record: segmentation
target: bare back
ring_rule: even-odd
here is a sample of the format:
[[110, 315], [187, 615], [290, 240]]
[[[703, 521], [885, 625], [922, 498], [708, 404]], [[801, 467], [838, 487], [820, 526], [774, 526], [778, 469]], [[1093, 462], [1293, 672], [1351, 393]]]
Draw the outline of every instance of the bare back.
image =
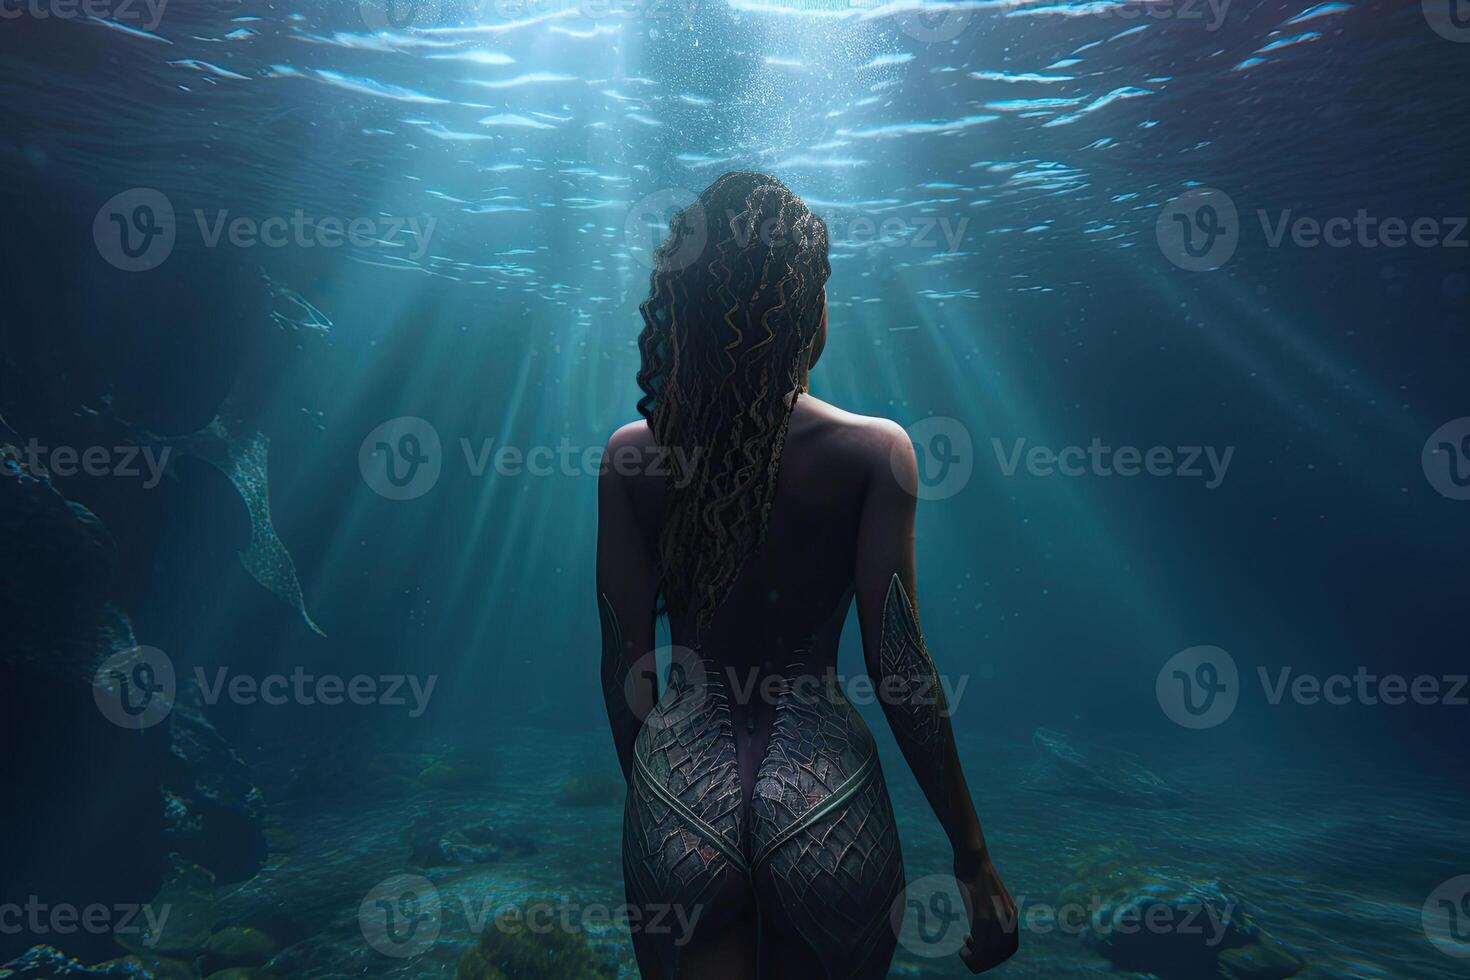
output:
[[[729, 598], [697, 637], [692, 622], [671, 623], [673, 643], [699, 649], [711, 666], [754, 684], [788, 665], [794, 652], [801, 651], [808, 669], [819, 673], [835, 667], [838, 643], [860, 573], [859, 552], [864, 534], [908, 543], [908, 555], [894, 554], [882, 565], [888, 575], [898, 572], [912, 585], [912, 506], [903, 507], [900, 479], [906, 458], [894, 448], [909, 446], [902, 429], [890, 421], [853, 414], [805, 394], [795, 404], [782, 456], [767, 537], [762, 549], [746, 564]], [[656, 554], [667, 481], [659, 467], [650, 467], [646, 473], [624, 477], [634, 534], [646, 555]], [[765, 746], [773, 713], [768, 702], [737, 697], [731, 698], [744, 794], [748, 800]], [[639, 420], [620, 429], [610, 444], [610, 451], [635, 446], [643, 459], [655, 458], [654, 438], [646, 422]], [[874, 592], [888, 583], [885, 576], [877, 576]]]
[[[833, 654], [852, 588], [860, 517], [873, 463], [886, 459], [890, 422], [851, 414], [806, 395], [795, 406], [781, 463], [766, 543], [743, 571], [731, 595], [698, 639], [707, 656], [735, 666], [759, 665], [817, 640], [817, 652]], [[656, 549], [665, 487], [662, 479], [638, 479], [630, 483], [639, 531], [650, 550]], [[691, 623], [674, 622], [674, 643], [691, 646], [697, 642]], [[653, 438], [645, 422], [629, 426], [651, 447]]]

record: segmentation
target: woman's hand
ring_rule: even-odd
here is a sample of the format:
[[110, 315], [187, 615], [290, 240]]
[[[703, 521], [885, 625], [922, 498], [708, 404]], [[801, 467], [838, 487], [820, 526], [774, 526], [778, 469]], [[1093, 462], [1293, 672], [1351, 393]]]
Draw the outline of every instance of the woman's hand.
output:
[[969, 929], [960, 957], [970, 971], [977, 974], [998, 966], [1016, 953], [1019, 946], [1019, 930], [1016, 906], [993, 864], [987, 857], [976, 860], [956, 860], [955, 875], [968, 917]]

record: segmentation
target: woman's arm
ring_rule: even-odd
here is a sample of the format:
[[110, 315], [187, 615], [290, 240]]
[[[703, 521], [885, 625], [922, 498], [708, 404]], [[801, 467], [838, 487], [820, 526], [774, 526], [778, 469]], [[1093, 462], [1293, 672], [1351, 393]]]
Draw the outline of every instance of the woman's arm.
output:
[[621, 474], [610, 463], [620, 450], [638, 449], [640, 421], [619, 429], [608, 442], [598, 484], [597, 597], [602, 638], [601, 685], [614, 743], [625, 779], [629, 778], [634, 742], [641, 726], [656, 700], [656, 679], [652, 652], [654, 648], [656, 585], [651, 558], [635, 519], [630, 481], [641, 477]]
[[995, 871], [959, 759], [943, 687], [924, 643], [913, 598], [915, 594], [914, 524], [918, 467], [907, 433], [893, 422], [874, 425], [869, 455], [871, 463], [860, 525], [855, 574], [856, 595], [866, 666], [898, 746], [954, 848], [954, 871], [971, 913], [971, 933], [960, 956], [974, 973], [1006, 960], [1017, 948], [1014, 905]]

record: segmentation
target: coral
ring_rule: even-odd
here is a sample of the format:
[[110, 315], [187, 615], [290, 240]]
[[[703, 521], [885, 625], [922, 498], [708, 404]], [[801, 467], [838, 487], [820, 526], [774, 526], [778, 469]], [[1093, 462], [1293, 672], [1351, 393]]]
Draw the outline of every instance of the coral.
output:
[[153, 980], [199, 980], [199, 973], [191, 961], [164, 956], [131, 954], [101, 966], [117, 964], [129, 966], [141, 971], [138, 975], [147, 977]]
[[74, 978], [116, 978], [120, 980], [150, 980], [154, 975], [139, 964], [118, 960], [88, 968], [78, 960], [69, 958], [59, 950], [50, 946], [38, 945], [32, 947], [19, 957], [0, 967], [0, 980], [70, 980]]
[[[504, 927], [499, 918], [489, 923], [476, 944], [462, 955], [456, 973], [457, 980], [591, 980], [617, 977], [616, 965], [597, 957], [584, 931], [557, 922], [546, 928], [530, 928], [524, 915], [508, 918]], [[554, 899], [529, 901], [523, 908], [558, 906]]]

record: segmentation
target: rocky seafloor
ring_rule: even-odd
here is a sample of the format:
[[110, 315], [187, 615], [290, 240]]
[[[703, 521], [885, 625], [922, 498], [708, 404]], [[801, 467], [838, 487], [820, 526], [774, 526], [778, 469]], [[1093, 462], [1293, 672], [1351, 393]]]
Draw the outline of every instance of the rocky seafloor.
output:
[[[1022, 953], [999, 975], [1047, 980], [1079, 976], [1164, 977], [1444, 978], [1466, 975], [1465, 964], [1430, 945], [1420, 922], [1428, 893], [1469, 858], [1470, 818], [1455, 788], [1394, 772], [1359, 772], [1354, 783], [1258, 758], [1174, 764], [1149, 759], [1141, 797], [1121, 799], [1133, 777], [1056, 769], [1059, 733], [1041, 733], [1032, 742], [968, 741], [962, 744], [996, 858], [1022, 910]], [[626, 932], [599, 912], [621, 905], [620, 788], [608, 741], [598, 735], [510, 727], [476, 749], [484, 764], [440, 741], [416, 751], [375, 752], [359, 747], [356, 758], [305, 769], [282, 758], [271, 770], [296, 776], [277, 787], [264, 819], [271, 852], [260, 872], [244, 882], [215, 886], [198, 867], [179, 868], [158, 899], [173, 908], [163, 934], [128, 941], [135, 954], [111, 965], [111, 975], [216, 976], [224, 980], [296, 977], [636, 976]], [[1111, 914], [1141, 901], [1227, 907], [1236, 915], [1229, 935], [1211, 950], [1173, 936], [1132, 938], [1089, 922], [1080, 928], [1061, 911], [1074, 905]], [[587, 913], [570, 950], [542, 948], [465, 957], [480, 934], [497, 931], [497, 915], [536, 899]], [[944, 871], [948, 860], [936, 824], [896, 758], [887, 759], [910, 882]], [[937, 947], [905, 941], [894, 958], [892, 976], [968, 976], [956, 957], [924, 955]], [[1158, 797], [1157, 780], [1183, 789]]]

